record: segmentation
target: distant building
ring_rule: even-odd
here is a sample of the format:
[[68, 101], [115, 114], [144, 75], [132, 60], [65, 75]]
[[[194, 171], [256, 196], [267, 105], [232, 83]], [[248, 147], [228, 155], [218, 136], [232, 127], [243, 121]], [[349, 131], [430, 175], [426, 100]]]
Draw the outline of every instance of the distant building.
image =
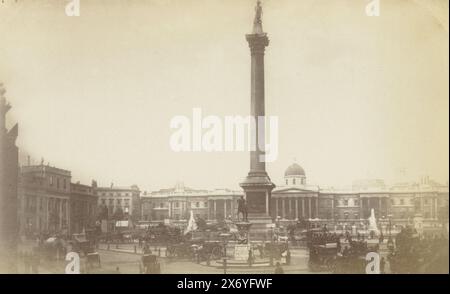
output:
[[306, 219], [317, 219], [348, 222], [366, 220], [370, 215], [371, 210], [374, 209], [376, 217], [380, 219], [389, 219], [399, 223], [411, 222], [414, 216], [421, 215], [427, 222], [448, 222], [448, 210], [449, 192], [448, 185], [442, 185], [432, 181], [427, 177], [420, 179], [419, 183], [403, 183], [388, 187], [381, 179], [355, 181], [351, 190], [324, 189], [306, 184], [306, 175], [303, 168], [295, 163], [287, 168], [284, 177], [284, 186], [279, 186], [272, 191], [271, 214], [273, 218], [279, 218], [287, 220]]
[[284, 176], [284, 186], [277, 186], [272, 192], [272, 196], [270, 208], [272, 219], [278, 218], [295, 220], [296, 219], [312, 219], [319, 218], [319, 187], [308, 185], [306, 181], [306, 174], [303, 168], [295, 162], [286, 169]]
[[195, 216], [207, 220], [236, 219], [237, 215], [237, 199], [243, 195], [243, 193], [229, 190], [198, 190], [187, 187], [182, 183], [177, 183], [173, 188], [163, 189], [150, 193], [145, 193], [141, 196], [142, 210], [142, 220], [151, 221], [161, 221], [165, 219], [169, 219], [175, 221], [188, 219], [192, 210]]
[[[441, 223], [448, 222], [448, 208], [449, 194], [448, 185], [441, 185], [425, 177], [417, 183], [405, 183], [388, 186], [381, 179], [355, 181], [351, 189], [344, 190], [331, 188], [323, 189], [318, 186], [308, 184], [305, 171], [299, 164], [295, 163], [286, 168], [282, 184], [273, 190], [270, 205], [270, 216], [274, 219], [280, 219], [286, 221], [306, 220], [310, 219], [324, 221], [351, 223], [360, 223], [369, 217], [372, 209], [374, 209], [376, 218], [380, 220], [391, 221], [400, 224], [410, 223], [416, 215], [421, 215], [426, 223]], [[141, 213], [143, 221], [183, 221], [189, 218], [190, 210], [198, 217], [211, 221], [216, 221], [226, 218], [237, 219], [237, 200], [244, 193], [227, 190], [198, 190], [186, 187], [181, 183], [177, 183], [173, 188], [163, 189], [149, 193], [144, 192], [141, 196]]]
[[78, 183], [71, 183], [70, 210], [70, 223], [71, 233], [81, 233], [85, 229], [89, 228], [93, 228], [96, 224], [97, 216], [98, 216], [97, 212], [98, 198], [95, 194], [94, 188], [96, 187], [85, 185]]
[[20, 171], [19, 194], [19, 208], [20, 230], [23, 234], [28, 235], [36, 233], [53, 233], [70, 234], [70, 221], [71, 173], [70, 171], [42, 164], [31, 166], [22, 166]]
[[71, 173], [70, 171], [46, 165], [42, 161], [40, 165], [34, 165], [22, 166], [20, 170], [18, 200], [19, 198], [19, 207], [18, 211], [19, 215], [20, 234], [31, 237], [37, 234], [58, 234], [69, 235], [75, 233], [81, 233], [85, 229], [93, 228], [95, 226], [97, 217], [97, 197], [95, 194], [93, 186], [83, 185], [79, 183], [71, 183]]
[[139, 220], [141, 216], [140, 211], [140, 189], [135, 185], [124, 187], [114, 186], [113, 184], [109, 187], [98, 187], [94, 189], [95, 194], [98, 198], [98, 212], [101, 220]]

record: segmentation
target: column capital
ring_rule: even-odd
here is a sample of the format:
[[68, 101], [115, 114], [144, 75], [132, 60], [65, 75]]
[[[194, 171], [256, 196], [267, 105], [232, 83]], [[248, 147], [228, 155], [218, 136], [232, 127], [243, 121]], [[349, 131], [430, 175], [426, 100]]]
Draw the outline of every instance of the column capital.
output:
[[251, 50], [252, 55], [255, 54], [264, 54], [265, 50], [265, 49], [269, 44], [269, 40], [266, 33], [262, 34], [248, 34], [246, 35], [246, 39], [249, 44], [249, 46]]

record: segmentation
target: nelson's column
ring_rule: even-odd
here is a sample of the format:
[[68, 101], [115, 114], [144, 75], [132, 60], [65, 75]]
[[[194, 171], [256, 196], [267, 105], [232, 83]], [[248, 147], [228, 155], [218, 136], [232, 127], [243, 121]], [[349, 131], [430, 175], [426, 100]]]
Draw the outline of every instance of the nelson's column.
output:
[[[256, 123], [252, 130], [253, 139], [257, 142], [255, 151], [250, 151], [250, 170], [245, 180], [240, 185], [244, 190], [250, 222], [253, 224], [252, 228], [253, 234], [260, 229], [261, 232], [266, 230], [265, 224], [273, 222], [270, 216], [270, 207], [271, 192], [275, 186], [270, 179], [266, 171], [265, 164], [263, 157], [265, 153], [258, 145], [265, 146], [265, 127]], [[266, 33], [263, 32], [262, 25], [262, 11], [261, 2], [258, 0], [255, 10], [256, 13], [253, 26], [253, 32], [245, 36], [249, 44], [251, 55], [251, 115], [257, 123], [259, 117], [265, 117], [264, 58], [265, 47], [270, 43]]]

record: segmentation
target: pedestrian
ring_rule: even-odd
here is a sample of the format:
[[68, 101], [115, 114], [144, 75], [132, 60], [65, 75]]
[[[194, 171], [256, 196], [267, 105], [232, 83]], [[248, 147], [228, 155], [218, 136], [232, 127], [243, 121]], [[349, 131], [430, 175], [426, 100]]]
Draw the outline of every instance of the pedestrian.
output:
[[384, 274], [385, 272], [385, 268], [386, 262], [384, 257], [382, 257], [380, 261], [380, 274]]
[[288, 248], [286, 255], [286, 265], [290, 265], [291, 261], [291, 253], [289, 249]]
[[282, 267], [281, 266], [280, 262], [278, 262], [276, 263], [275, 274], [284, 274], [284, 271]]
[[251, 248], [248, 252], [248, 265], [251, 267], [253, 263], [253, 254]]

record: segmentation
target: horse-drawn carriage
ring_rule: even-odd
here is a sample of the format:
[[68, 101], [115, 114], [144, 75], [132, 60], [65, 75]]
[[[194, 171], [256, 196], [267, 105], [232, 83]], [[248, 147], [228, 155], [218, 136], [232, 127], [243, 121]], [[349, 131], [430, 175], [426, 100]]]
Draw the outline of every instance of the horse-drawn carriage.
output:
[[330, 243], [323, 245], [313, 245], [310, 247], [309, 260], [309, 267], [311, 271], [316, 272], [325, 271], [332, 272], [335, 270], [338, 253], [338, 247], [336, 243]]
[[224, 252], [223, 243], [219, 241], [185, 241], [180, 243], [172, 244], [168, 244], [166, 252], [166, 256], [170, 258], [187, 259], [192, 259], [190, 260], [198, 259], [202, 261], [209, 259], [219, 259], [224, 256]]
[[336, 265], [334, 271], [336, 273], [343, 273], [364, 274], [366, 265], [366, 257], [369, 252], [378, 252], [379, 246], [377, 242], [357, 241], [350, 240], [349, 245], [344, 245], [344, 249], [341, 254], [338, 254], [336, 261]]
[[83, 255], [86, 256], [90, 253], [94, 252], [95, 250], [95, 245], [91, 240], [87, 239], [86, 234], [73, 234], [71, 239], [70, 239], [68, 243], [72, 246], [71, 251], [73, 251]]
[[88, 253], [86, 256], [86, 266], [89, 268], [94, 268], [96, 267], [101, 268], [100, 256], [98, 252], [91, 252], [93, 253]]
[[168, 244], [167, 247], [166, 252], [166, 256], [170, 258], [177, 258], [179, 259], [188, 258], [190, 259], [194, 257], [195, 247], [196, 243], [188, 242], [185, 241], [183, 242], [172, 244]]
[[163, 244], [174, 243], [178, 243], [182, 241], [182, 236], [181, 229], [177, 227], [167, 226], [163, 224], [159, 224], [158, 226], [154, 227], [149, 227], [145, 233], [141, 236], [143, 240], [149, 243], [156, 243]]
[[223, 242], [225, 238], [233, 237], [229, 234], [217, 231], [211, 231], [197, 231], [191, 232], [183, 236], [182, 237], [181, 241], [169, 243], [167, 246], [167, 257], [184, 258], [200, 261], [216, 259], [219, 259], [223, 257], [225, 251]]

